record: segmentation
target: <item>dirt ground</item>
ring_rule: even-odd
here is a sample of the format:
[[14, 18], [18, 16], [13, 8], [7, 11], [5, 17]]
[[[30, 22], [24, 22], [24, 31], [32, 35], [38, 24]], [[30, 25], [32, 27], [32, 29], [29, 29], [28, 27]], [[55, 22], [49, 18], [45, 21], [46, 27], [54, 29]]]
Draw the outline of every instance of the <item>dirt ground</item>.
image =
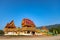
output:
[[18, 36], [14, 37], [10, 36], [0, 36], [0, 40], [60, 40], [60, 35], [56, 36]]

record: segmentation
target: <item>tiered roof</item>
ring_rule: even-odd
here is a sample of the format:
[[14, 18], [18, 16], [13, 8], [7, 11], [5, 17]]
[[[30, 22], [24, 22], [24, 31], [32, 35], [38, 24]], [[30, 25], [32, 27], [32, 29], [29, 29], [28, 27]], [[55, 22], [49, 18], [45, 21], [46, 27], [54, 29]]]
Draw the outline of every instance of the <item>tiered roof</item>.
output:
[[6, 32], [11, 31], [16, 31], [16, 27], [13, 20], [9, 23], [8, 22], [4, 29], [4, 31], [8, 31]]
[[4, 27], [7, 28], [16, 28], [16, 27], [13, 20], [9, 23], [6, 23], [8, 24]]
[[35, 27], [35, 24], [33, 23], [34, 22], [26, 18], [24, 18], [22, 22], [22, 27], [27, 27], [25, 26], [30, 27]]

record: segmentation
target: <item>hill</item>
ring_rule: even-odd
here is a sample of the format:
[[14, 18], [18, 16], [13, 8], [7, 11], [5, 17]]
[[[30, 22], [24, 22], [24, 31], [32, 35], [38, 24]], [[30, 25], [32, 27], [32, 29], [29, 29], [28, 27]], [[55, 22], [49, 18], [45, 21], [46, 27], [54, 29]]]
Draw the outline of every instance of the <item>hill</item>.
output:
[[[60, 33], [60, 24], [56, 24], [52, 25], [44, 26], [49, 29], [48, 30], [51, 32], [55, 32], [54, 33], [58, 32], [59, 35]], [[43, 26], [39, 26], [41, 27], [37, 27], [37, 29], [41, 29]]]

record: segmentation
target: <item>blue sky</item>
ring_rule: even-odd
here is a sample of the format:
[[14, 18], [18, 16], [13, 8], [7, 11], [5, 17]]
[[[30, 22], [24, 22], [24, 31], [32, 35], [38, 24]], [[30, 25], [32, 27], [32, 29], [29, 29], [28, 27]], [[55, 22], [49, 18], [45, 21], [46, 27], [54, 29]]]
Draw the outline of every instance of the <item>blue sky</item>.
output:
[[21, 23], [23, 18], [28, 18], [34, 22], [36, 26], [43, 26], [47, 25], [60, 24], [60, 1], [58, 0], [0, 0], [0, 29], [3, 29], [7, 23], [11, 21], [12, 20], [14, 20], [14, 22], [17, 27], [21, 27]]

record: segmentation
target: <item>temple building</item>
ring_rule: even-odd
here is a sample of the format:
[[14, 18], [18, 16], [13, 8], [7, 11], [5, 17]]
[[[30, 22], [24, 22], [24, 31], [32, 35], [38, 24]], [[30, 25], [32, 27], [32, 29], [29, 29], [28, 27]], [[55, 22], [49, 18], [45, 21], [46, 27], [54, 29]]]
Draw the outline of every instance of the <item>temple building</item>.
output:
[[26, 18], [24, 20], [23, 18], [21, 25], [23, 27], [20, 28], [19, 26], [18, 29], [15, 25], [13, 19], [9, 24], [8, 22], [4, 29], [4, 33], [6, 34], [3, 35], [43, 35], [44, 32], [40, 31], [43, 30], [47, 32], [48, 32], [48, 29], [46, 27], [42, 27], [42, 29], [37, 29], [34, 23], [32, 23], [34, 22]]
[[15, 24], [14, 26], [14, 21], [12, 20], [9, 24], [8, 22], [4, 29], [5, 36], [6, 35], [18, 35], [16, 34], [17, 32]]
[[23, 32], [23, 35], [35, 35], [36, 31], [36, 27], [34, 23], [32, 23], [34, 22], [28, 19], [23, 19], [22, 24], [21, 32]]

